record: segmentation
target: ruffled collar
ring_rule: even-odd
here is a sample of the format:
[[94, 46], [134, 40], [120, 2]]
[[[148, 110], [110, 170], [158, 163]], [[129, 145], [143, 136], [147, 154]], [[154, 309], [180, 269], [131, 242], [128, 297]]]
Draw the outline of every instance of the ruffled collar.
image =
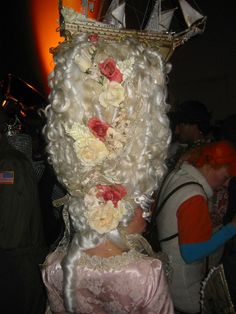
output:
[[124, 252], [120, 255], [118, 255], [106, 258], [102, 257], [94, 256], [87, 255], [86, 253], [82, 253], [77, 265], [83, 267], [90, 269], [99, 270], [118, 270], [134, 261], [135, 261], [141, 257], [144, 257], [144, 255], [134, 250], [131, 250], [127, 252]]

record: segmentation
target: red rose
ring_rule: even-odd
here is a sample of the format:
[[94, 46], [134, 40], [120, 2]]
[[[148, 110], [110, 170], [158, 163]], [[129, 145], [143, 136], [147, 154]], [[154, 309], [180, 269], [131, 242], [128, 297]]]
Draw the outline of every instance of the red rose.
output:
[[110, 126], [102, 121], [95, 117], [92, 117], [88, 122], [88, 126], [91, 130], [95, 137], [99, 138], [100, 140], [104, 141], [104, 140], [106, 136], [107, 131]]
[[101, 197], [105, 200], [103, 201], [112, 201], [114, 207], [118, 207], [118, 203], [127, 193], [126, 189], [121, 185], [115, 185], [111, 186], [103, 185], [98, 185], [97, 188], [100, 191], [97, 193], [97, 197]]
[[120, 71], [116, 66], [115, 60], [111, 58], [107, 58], [103, 63], [99, 63], [99, 68], [102, 74], [107, 77], [110, 81], [115, 81], [119, 83], [120, 83], [123, 81], [123, 77]]
[[90, 35], [89, 35], [88, 39], [92, 42], [97, 42], [98, 41], [98, 37], [100, 37], [96, 34], [92, 34]]

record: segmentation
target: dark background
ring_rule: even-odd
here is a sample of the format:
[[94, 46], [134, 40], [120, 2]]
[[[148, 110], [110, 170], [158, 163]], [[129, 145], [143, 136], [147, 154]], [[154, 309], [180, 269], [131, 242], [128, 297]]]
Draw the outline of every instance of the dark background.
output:
[[[172, 64], [172, 70], [169, 76], [169, 101], [172, 106], [184, 100], [193, 99], [204, 102], [212, 113], [215, 120], [221, 119], [232, 113], [236, 113], [235, 104], [235, 99], [236, 83], [235, 76], [236, 38], [235, 34], [236, 28], [236, 21], [233, 0], [224, 1], [196, 0], [197, 4], [208, 18], [205, 32], [189, 40], [185, 45], [178, 48], [170, 60]], [[23, 0], [17, 1], [9, 0], [4, 3], [5, 9], [1, 9], [1, 40], [1, 55], [0, 80], [4, 79], [9, 72], [21, 78], [34, 86], [47, 98], [47, 92], [43, 85], [43, 79], [40, 74], [39, 61], [33, 38], [33, 32], [31, 24], [30, 7], [30, 0]], [[128, 6], [136, 6], [141, 17], [148, 1], [128, 0]], [[129, 15], [128, 24], [136, 27], [138, 22], [136, 16]]]
[[[22, 0], [18, 1], [12, 0], [8, 0], [4, 2], [4, 9], [0, 8], [0, 13], [1, 17], [0, 22], [1, 35], [0, 42], [1, 44], [0, 49], [1, 53], [0, 64], [0, 79], [4, 79], [7, 74], [11, 73], [23, 79], [37, 87], [44, 94], [43, 79], [40, 74], [39, 61], [33, 37], [33, 30], [31, 21], [30, 0]], [[1, 4], [3, 8], [3, 3], [1, 3]]]

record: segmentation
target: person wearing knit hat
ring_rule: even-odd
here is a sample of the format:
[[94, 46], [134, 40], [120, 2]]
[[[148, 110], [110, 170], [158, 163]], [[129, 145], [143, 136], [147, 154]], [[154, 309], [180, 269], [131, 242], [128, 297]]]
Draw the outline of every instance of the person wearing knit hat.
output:
[[168, 157], [166, 162], [169, 169], [171, 170], [182, 162], [182, 156], [184, 160], [185, 154], [192, 148], [211, 141], [209, 134], [210, 130], [210, 125], [211, 115], [206, 106], [206, 105], [201, 102], [193, 100], [187, 100], [178, 105], [174, 111], [169, 112], [169, 116], [172, 124], [173, 137], [173, 141], [169, 148], [169, 152]]
[[[206, 106], [202, 103], [198, 101], [190, 100], [182, 102], [177, 108], [176, 111], [172, 112], [172, 118], [174, 122], [175, 128], [174, 132], [178, 139], [182, 142], [187, 143], [191, 143], [195, 141], [200, 139], [208, 134], [210, 130], [210, 123], [211, 115]], [[188, 127], [188, 131], [186, 130]]]
[[[175, 307], [178, 311], [186, 313], [200, 313], [200, 291], [201, 283], [204, 278], [206, 269], [204, 265], [206, 257], [212, 254], [213, 252], [236, 234], [236, 217], [234, 216], [231, 221], [219, 230], [215, 232], [213, 232], [209, 211], [210, 201], [214, 191], [223, 185], [230, 177], [236, 175], [236, 149], [229, 141], [220, 141], [209, 143], [192, 149], [187, 159], [180, 167], [180, 169], [173, 170], [165, 179], [159, 194], [159, 203], [168, 198], [157, 217], [157, 221], [158, 237], [161, 244], [161, 249], [171, 256], [174, 268], [172, 281], [170, 285], [171, 289], [171, 293]], [[182, 186], [182, 188], [178, 188], [175, 193], [171, 194], [176, 188]]]

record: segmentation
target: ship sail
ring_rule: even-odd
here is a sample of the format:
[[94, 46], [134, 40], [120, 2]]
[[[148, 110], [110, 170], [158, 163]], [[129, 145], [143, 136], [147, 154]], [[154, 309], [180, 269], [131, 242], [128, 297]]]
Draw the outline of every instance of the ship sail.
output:
[[179, 2], [183, 15], [185, 21], [189, 29], [189, 30], [188, 34], [189, 38], [203, 32], [204, 30], [206, 18], [205, 16], [201, 14], [196, 10], [185, 0], [179, 0]]
[[161, 11], [161, 5], [160, 1], [156, 1], [152, 12], [145, 28], [145, 30], [151, 31], [164, 32], [168, 32], [170, 27], [171, 22], [176, 8], [163, 11]]
[[102, 21], [104, 23], [112, 25], [118, 28], [124, 28], [126, 27], [125, 12], [125, 0], [124, 2], [120, 4], [119, 2], [121, 2], [118, 0], [112, 0], [112, 1]]
[[183, 0], [179, 0], [179, 2], [184, 18], [186, 23], [188, 27], [190, 27], [196, 22], [204, 18], [205, 17], [201, 14], [190, 5], [187, 1]]
[[[146, 26], [145, 29], [149, 31], [164, 32], [169, 32], [171, 23], [174, 13], [177, 8], [167, 10], [163, 10], [161, 5], [162, 1], [158, 0], [155, 3], [154, 7]], [[179, 5], [186, 24], [186, 28], [183, 32], [187, 34], [188, 38], [189, 38], [197, 34], [202, 32], [205, 28], [201, 26], [204, 24], [206, 17], [193, 8], [186, 0], [179, 0]]]

